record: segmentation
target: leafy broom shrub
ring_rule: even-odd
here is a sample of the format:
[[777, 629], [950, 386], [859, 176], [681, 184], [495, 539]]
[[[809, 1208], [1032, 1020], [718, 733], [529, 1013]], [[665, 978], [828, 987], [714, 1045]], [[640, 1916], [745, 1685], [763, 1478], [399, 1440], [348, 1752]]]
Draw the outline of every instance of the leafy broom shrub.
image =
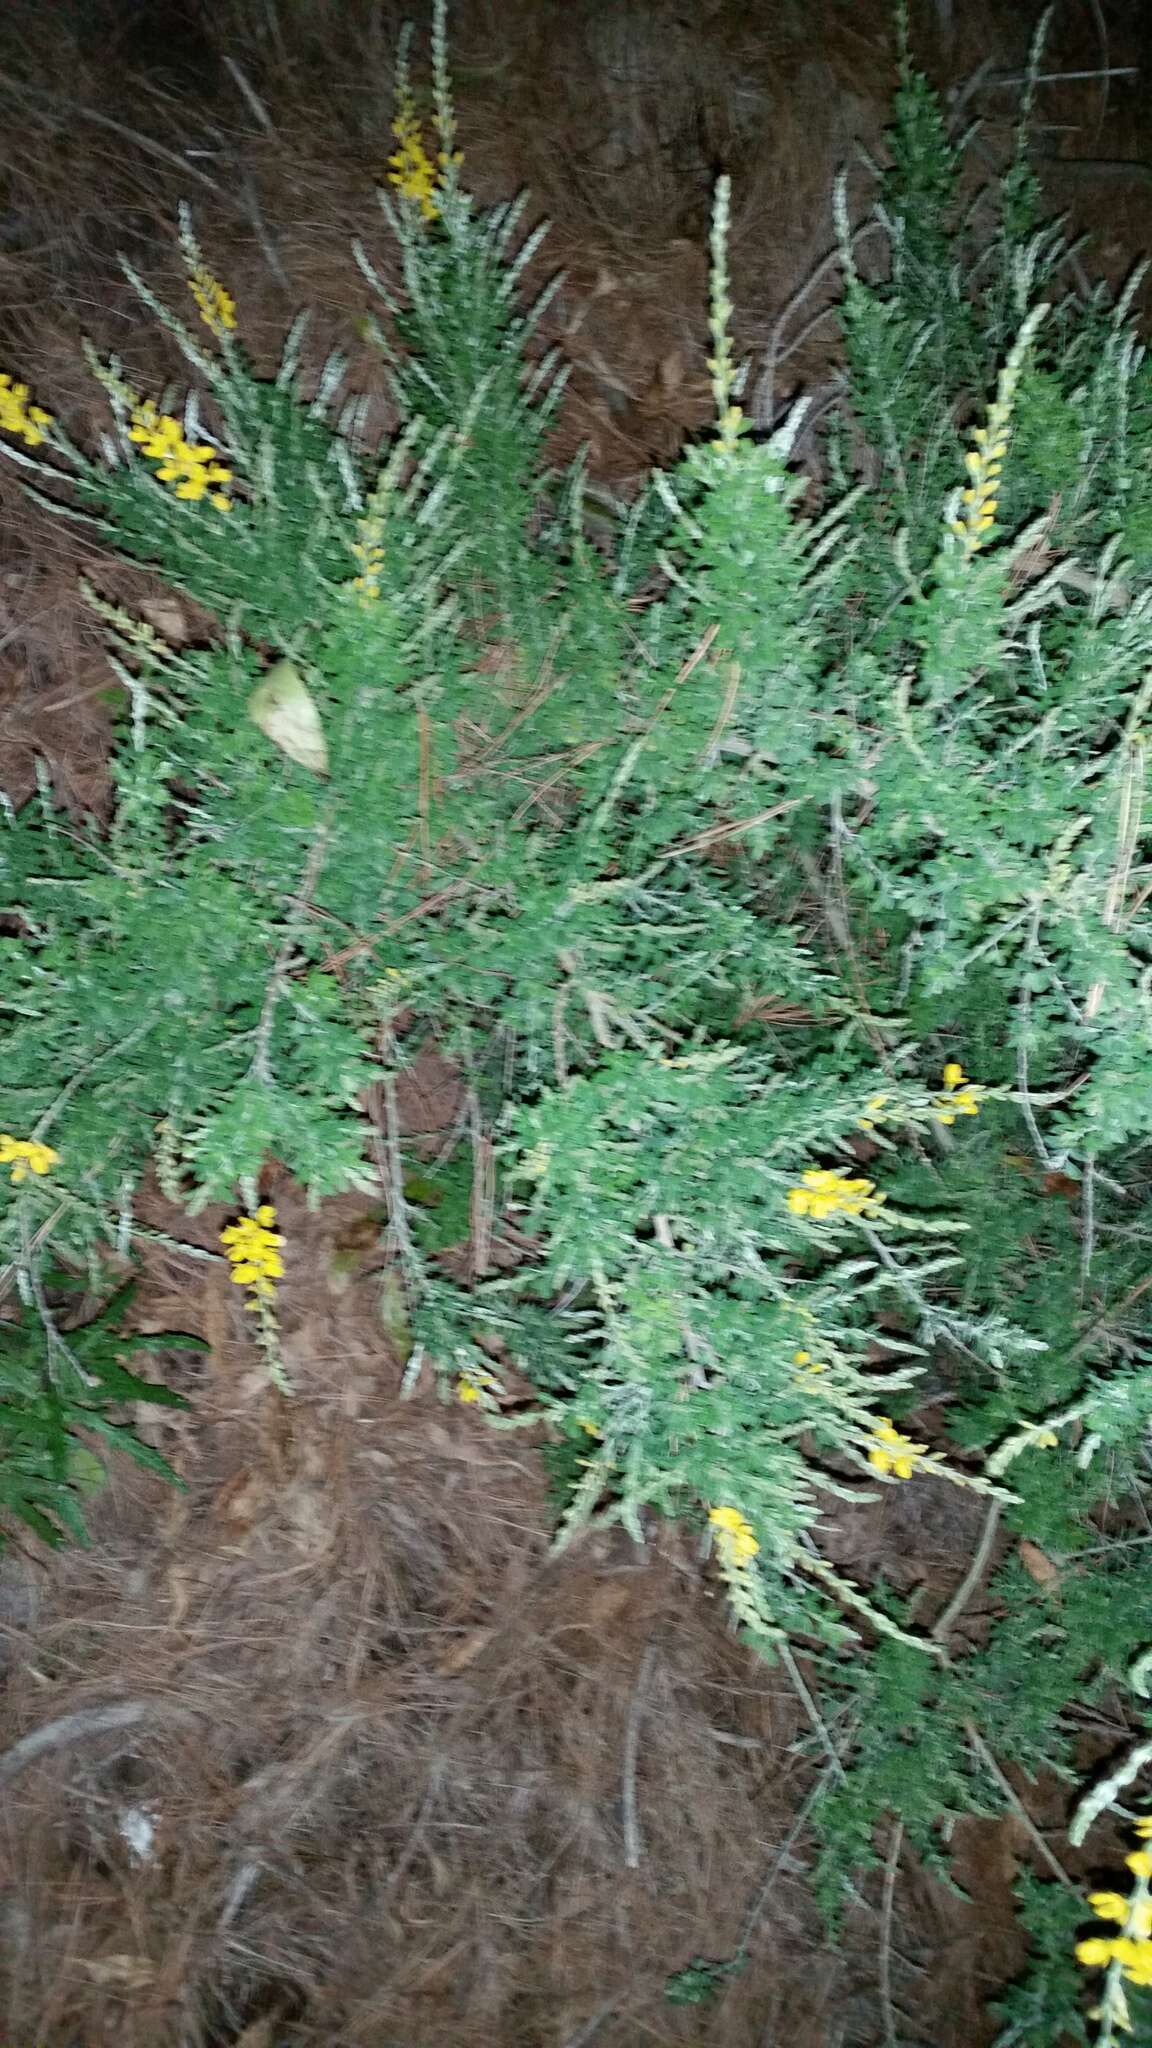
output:
[[[550, 479], [539, 464], [558, 383], [515, 292], [535, 242], [517, 246], [517, 210], [478, 216], [460, 180], [440, 13], [434, 38], [435, 138], [430, 149], [404, 68], [387, 209], [403, 260], [387, 347], [402, 424], [386, 447], [368, 447], [338, 359], [303, 396], [298, 325], [274, 381], [257, 378], [237, 336], [235, 307], [182, 223], [191, 298], [208, 339], [136, 285], [184, 354], [191, 390], [149, 399], [95, 360], [111, 419], [99, 449], [84, 451], [9, 377], [0, 416], [34, 493], [158, 570], [219, 622], [205, 645], [183, 649], [93, 594], [124, 695], [110, 828], [62, 817], [46, 793], [9, 816], [1, 841], [7, 1161], [0, 1239], [35, 1322], [5, 1332], [0, 1429], [18, 1456], [21, 1389], [43, 1387], [66, 1438], [139, 1389], [98, 1375], [78, 1413], [60, 1392], [60, 1331], [43, 1275], [131, 1245], [144, 1170], [189, 1211], [224, 1204], [223, 1247], [280, 1387], [276, 1286], [294, 1255], [259, 1184], [273, 1157], [317, 1200], [353, 1187], [386, 1194], [411, 1385], [425, 1365], [497, 1427], [543, 1426], [562, 1492], [557, 1541], [614, 1518], [641, 1538], [652, 1510], [700, 1528], [742, 1628], [770, 1656], [804, 1642], [849, 1732], [839, 1775], [816, 1804], [828, 1904], [889, 1811], [929, 1853], [942, 1817], [1006, 1797], [1002, 1762], [1075, 1771], [1076, 1707], [1124, 1679], [1143, 1643], [1138, 1567], [1095, 1511], [1141, 1500], [1151, 1389], [1146, 1261], [1152, 1104], [1152, 930], [1143, 801], [1152, 634], [1149, 379], [1129, 305], [1067, 291], [1060, 233], [1041, 224], [1023, 142], [974, 249], [941, 110], [906, 54], [878, 214], [893, 260], [879, 282], [858, 274], [845, 233], [847, 402], [829, 431], [822, 492], [791, 463], [802, 405], [770, 433], [744, 419], [731, 343], [723, 180], [712, 242], [713, 430], [593, 547], [582, 520], [582, 469]], [[992, 1582], [996, 1618], [979, 1651], [958, 1653], [902, 1604], [834, 1568], [819, 1539], [834, 1504], [936, 1475], [977, 1493], [1062, 1576], [1061, 1608], [1013, 1561]], [[466, 1079], [473, 1280], [445, 1278], [398, 1127], [396, 1077], [431, 1035]], [[949, 1389], [951, 1446], [922, 1440], [909, 1416], [922, 1376]], [[29, 1497], [35, 1514], [68, 1522], [58, 1444]], [[532, 1248], [512, 1272], [491, 1271], [490, 1237], [506, 1217]], [[862, 1663], [842, 1655], [860, 1629], [875, 1646]]]

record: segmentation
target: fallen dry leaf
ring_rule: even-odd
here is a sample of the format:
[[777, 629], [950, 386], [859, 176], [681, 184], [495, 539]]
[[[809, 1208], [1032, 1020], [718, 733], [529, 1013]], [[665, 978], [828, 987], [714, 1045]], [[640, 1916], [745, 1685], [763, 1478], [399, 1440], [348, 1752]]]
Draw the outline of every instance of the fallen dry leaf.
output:
[[186, 616], [179, 604], [165, 598], [148, 598], [140, 601], [139, 610], [150, 626], [172, 645], [181, 645], [189, 638], [189, 630]]
[[287, 658], [275, 662], [248, 700], [248, 713], [254, 723], [288, 758], [318, 776], [327, 776], [329, 772], [328, 748], [318, 709], [298, 669]]
[[275, 2022], [270, 2016], [256, 2020], [246, 2027], [234, 2042], [234, 2048], [273, 2048], [275, 2033]]
[[304, 1480], [298, 1480], [280, 1491], [278, 1504], [295, 1547], [315, 1559], [326, 1555], [335, 1540], [332, 1505], [315, 1486]]
[[1052, 1590], [1059, 1587], [1061, 1576], [1060, 1568], [1042, 1549], [1028, 1539], [1022, 1537], [1018, 1545], [1018, 1555], [1023, 1566], [1035, 1583], [1045, 1590]]
[[468, 1633], [445, 1653], [436, 1666], [437, 1675], [452, 1676], [467, 1668], [484, 1649], [492, 1638], [493, 1632], [491, 1628], [479, 1628]]
[[631, 1587], [621, 1578], [602, 1581], [594, 1587], [589, 1598], [587, 1610], [588, 1620], [593, 1627], [599, 1629], [618, 1618], [629, 1606], [633, 1597]]
[[96, 1985], [119, 1988], [127, 1992], [143, 1991], [155, 1981], [156, 1967], [149, 1957], [130, 1954], [114, 1954], [98, 1959], [90, 1960], [78, 1959], [78, 1966]]
[[243, 1533], [250, 1529], [267, 1503], [270, 1488], [268, 1475], [246, 1468], [234, 1475], [218, 1491], [213, 1505], [219, 1519], [233, 1535]]

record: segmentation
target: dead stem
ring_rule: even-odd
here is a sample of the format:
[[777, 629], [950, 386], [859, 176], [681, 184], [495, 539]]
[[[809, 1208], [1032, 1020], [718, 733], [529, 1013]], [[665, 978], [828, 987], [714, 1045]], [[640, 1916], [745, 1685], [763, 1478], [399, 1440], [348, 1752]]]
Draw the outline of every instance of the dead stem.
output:
[[899, 2048], [898, 2028], [893, 2004], [891, 1976], [893, 1911], [896, 1879], [904, 1836], [903, 1821], [897, 1821], [892, 1828], [885, 1864], [880, 1916], [879, 1967], [879, 1990], [884, 2029], [885, 2048]]

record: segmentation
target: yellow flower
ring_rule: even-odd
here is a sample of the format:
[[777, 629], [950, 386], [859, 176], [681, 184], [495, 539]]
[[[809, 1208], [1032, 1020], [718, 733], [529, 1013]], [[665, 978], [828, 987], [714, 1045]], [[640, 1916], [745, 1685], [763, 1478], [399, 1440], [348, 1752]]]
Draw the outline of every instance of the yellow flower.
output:
[[205, 266], [200, 265], [193, 271], [189, 281], [189, 287], [203, 322], [218, 339], [236, 329], [235, 301], [224, 287]]
[[710, 1509], [709, 1520], [717, 1532], [717, 1543], [723, 1563], [730, 1569], [744, 1570], [759, 1552], [760, 1546], [749, 1523], [737, 1509], [729, 1506], [721, 1506]]
[[[952, 530], [964, 543], [964, 555], [967, 560], [983, 546], [985, 536], [995, 524], [1003, 459], [1007, 447], [1006, 432], [990, 443], [985, 429], [976, 429], [973, 435], [975, 446], [964, 455], [970, 483], [961, 493], [962, 517], [951, 522]], [[998, 403], [991, 410], [990, 418], [998, 412], [1002, 413], [1001, 428], [1006, 431], [1009, 408]]]
[[478, 1368], [471, 1368], [462, 1372], [457, 1380], [455, 1388], [457, 1399], [464, 1405], [471, 1405], [480, 1401], [485, 1394], [499, 1387], [495, 1375]]
[[902, 1481], [909, 1479], [927, 1450], [927, 1446], [913, 1441], [896, 1428], [889, 1417], [877, 1417], [872, 1445], [868, 1453], [869, 1464], [883, 1476], [890, 1476]]
[[1033, 1441], [1035, 1448], [1052, 1448], [1057, 1446], [1060, 1440], [1058, 1434], [1051, 1430], [1045, 1430], [1038, 1434]]
[[22, 437], [29, 446], [39, 445], [46, 437], [46, 429], [52, 425], [52, 416], [40, 407], [29, 404], [30, 391], [26, 384], [14, 381], [8, 373], [0, 373], [0, 428]]
[[160, 482], [173, 485], [175, 497], [194, 502], [207, 497], [217, 509], [228, 511], [232, 503], [223, 487], [231, 481], [233, 471], [219, 461], [216, 450], [207, 444], [191, 444], [185, 439], [181, 423], [172, 416], [160, 415], [149, 401], [133, 408], [128, 437], [148, 459], [157, 463], [156, 476]]
[[11, 1184], [18, 1185], [27, 1178], [29, 1171], [36, 1175], [45, 1175], [59, 1160], [60, 1154], [50, 1146], [35, 1140], [18, 1140], [7, 1134], [0, 1134], [0, 1164], [11, 1165]]
[[934, 1116], [941, 1124], [952, 1125], [958, 1115], [974, 1115], [979, 1113], [982, 1092], [969, 1081], [960, 1065], [950, 1061], [944, 1067], [942, 1077], [945, 1093], [935, 1098]]
[[873, 1181], [863, 1178], [851, 1178], [832, 1170], [808, 1169], [803, 1174], [801, 1183], [790, 1190], [787, 1199], [789, 1208], [797, 1215], [808, 1216], [818, 1221], [837, 1213], [860, 1217], [873, 1214], [886, 1198], [883, 1194], [876, 1194]]
[[1152, 1986], [1152, 1944], [1145, 1940], [1125, 1944], [1122, 1959], [1124, 1965], [1123, 1974], [1126, 1980], [1138, 1986], [1145, 1987]]
[[592, 1438], [601, 1439], [603, 1434], [602, 1430], [594, 1423], [584, 1418], [577, 1418], [577, 1426]]
[[720, 437], [712, 441], [711, 447], [718, 452], [731, 454], [744, 430], [744, 413], [740, 406], [731, 403], [726, 409], [718, 423]]
[[968, 561], [980, 550], [996, 521], [999, 494], [1010, 429], [1024, 357], [1042, 312], [1038, 310], [1026, 320], [1000, 373], [995, 398], [989, 406], [984, 424], [971, 430], [972, 446], [963, 457], [968, 481], [961, 494], [962, 516], [949, 522], [952, 531], [962, 543], [963, 560]]
[[810, 1373], [816, 1374], [825, 1373], [829, 1369], [826, 1363], [815, 1360], [807, 1350], [798, 1350], [793, 1355], [793, 1361], [796, 1366]]
[[360, 523], [358, 539], [352, 543], [351, 552], [359, 565], [360, 573], [353, 579], [352, 588], [359, 593], [361, 603], [368, 604], [378, 599], [384, 563], [384, 551], [382, 543], [383, 526], [379, 515], [371, 514]]
[[401, 90], [392, 132], [398, 147], [388, 160], [389, 181], [402, 197], [416, 204], [428, 224], [439, 218], [440, 209], [436, 197], [439, 187], [438, 172], [424, 145], [420, 124], [410, 90]]
[[878, 1093], [869, 1099], [865, 1106], [865, 1113], [857, 1120], [859, 1129], [869, 1130], [875, 1127], [875, 1122], [883, 1119], [889, 1096], [885, 1093]]
[[[1089, 1968], [1120, 1964], [1124, 1979], [1143, 1988], [1152, 1987], [1152, 1899], [1147, 1892], [1152, 1873], [1152, 1852], [1143, 1847], [1129, 1853], [1123, 1860], [1138, 1882], [1129, 1897], [1114, 1890], [1097, 1891], [1088, 1895], [1088, 1905], [1100, 1920], [1116, 1922], [1122, 1931], [1112, 1938], [1092, 1937], [1076, 1945], [1076, 1957]], [[1152, 1816], [1140, 1816], [1133, 1822], [1133, 1830], [1142, 1841], [1152, 1840]]]
[[1095, 1914], [1102, 1919], [1115, 1921], [1122, 1925], [1127, 1920], [1129, 1903], [1125, 1895], [1112, 1891], [1103, 1891], [1089, 1894], [1088, 1903]]
[[1074, 1952], [1077, 1960], [1087, 1968], [1105, 1968], [1112, 1960], [1118, 1942], [1100, 1937], [1090, 1937], [1076, 1944]]
[[232, 1268], [231, 1277], [234, 1283], [250, 1289], [253, 1299], [247, 1306], [254, 1309], [275, 1294], [275, 1282], [285, 1274], [279, 1251], [285, 1238], [275, 1230], [276, 1214], [273, 1204], [261, 1204], [253, 1215], [247, 1215], [221, 1230], [220, 1239]]

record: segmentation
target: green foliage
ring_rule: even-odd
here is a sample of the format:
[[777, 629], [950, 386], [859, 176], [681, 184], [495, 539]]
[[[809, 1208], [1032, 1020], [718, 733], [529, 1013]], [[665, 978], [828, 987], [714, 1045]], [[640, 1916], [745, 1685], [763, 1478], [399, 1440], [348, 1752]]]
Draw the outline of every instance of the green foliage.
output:
[[739, 1964], [731, 1962], [711, 1962], [702, 1958], [694, 1958], [691, 1962], [667, 1978], [664, 1985], [664, 1998], [669, 2004], [683, 2006], [708, 2004], [716, 1997]]
[[0, 1325], [0, 1538], [4, 1523], [15, 1523], [53, 1547], [68, 1537], [82, 1543], [87, 1540], [82, 1504], [84, 1496], [101, 1488], [105, 1470], [96, 1450], [105, 1445], [124, 1453], [144, 1467], [173, 1480], [169, 1464], [117, 1417], [136, 1403], [185, 1408], [185, 1399], [164, 1386], [138, 1377], [123, 1361], [137, 1351], [153, 1352], [175, 1345], [200, 1349], [199, 1340], [176, 1332], [144, 1337], [124, 1334], [120, 1326], [133, 1291], [125, 1286], [84, 1323], [61, 1325], [43, 1296]]
[[427, 1169], [406, 1173], [403, 1183], [403, 1195], [411, 1210], [412, 1227], [422, 1250], [431, 1256], [466, 1242], [470, 1236], [474, 1177], [472, 1160], [467, 1150], [461, 1147], [448, 1160]]
[[1032, 1782], [1044, 1773], [1073, 1778], [1079, 1717], [1088, 1706], [1112, 1697], [1147, 1634], [1141, 1595], [1147, 1572], [1141, 1550], [1118, 1550], [1115, 1556], [1069, 1556], [1053, 1582], [1040, 1585], [1013, 1559], [994, 1574], [984, 1599], [995, 1615], [982, 1646], [944, 1664], [931, 1661], [908, 1642], [882, 1641], [866, 1661], [825, 1671], [827, 1697], [841, 1702], [854, 1735], [845, 1755], [847, 1773], [828, 1780], [814, 1816], [822, 1845], [816, 1876], [818, 1896], [832, 1921], [841, 1909], [847, 1874], [878, 1862], [873, 1834], [885, 1813], [901, 1817], [911, 1846], [937, 1867], [943, 1865], [942, 1825], [966, 1812], [998, 1812], [1005, 1803], [1004, 1763], [1017, 1766]]
[[[761, 433], [742, 417], [729, 335], [725, 183], [717, 190], [710, 325], [716, 428], [591, 545], [580, 464], [558, 479], [541, 467], [558, 388], [518, 289], [537, 251], [515, 208], [479, 213], [458, 178], [439, 12], [435, 160], [408, 108], [387, 203], [404, 282], [382, 333], [401, 425], [375, 450], [333, 360], [312, 397], [299, 389], [299, 327], [275, 380], [254, 374], [185, 221], [184, 246], [211, 347], [138, 285], [181, 349], [195, 387], [160, 429], [114, 365], [97, 365], [112, 421], [97, 453], [16, 424], [36, 490], [162, 572], [216, 619], [201, 645], [169, 647], [153, 628], [95, 599], [125, 698], [108, 829], [33, 800], [0, 833], [9, 1136], [55, 1153], [0, 1189], [0, 1245], [33, 1305], [50, 1258], [75, 1262], [133, 1238], [135, 1188], [151, 1161], [172, 1201], [255, 1211], [262, 1166], [274, 1156], [316, 1200], [358, 1186], [387, 1201], [397, 1260], [386, 1311], [411, 1380], [425, 1364], [494, 1427], [536, 1427], [549, 1445], [560, 1542], [615, 1519], [642, 1541], [657, 1514], [706, 1532], [737, 1622], [769, 1656], [790, 1636], [810, 1646], [848, 1741], [818, 1808], [828, 1905], [889, 1811], [934, 1855], [942, 1817], [1003, 1799], [1002, 1765], [1071, 1771], [1076, 1708], [1121, 1680], [1143, 1643], [1139, 1570], [1114, 1519], [1142, 1506], [1152, 1380], [1146, 1264], [1152, 1149], [1152, 922], [1144, 791], [1152, 650], [1152, 392], [1129, 301], [1064, 292], [1060, 233], [1040, 225], [1024, 139], [985, 209], [958, 206], [959, 158], [939, 103], [904, 51], [889, 159], [871, 225], [890, 259], [865, 271], [844, 221], [846, 404], [826, 432], [823, 502], [792, 461], [803, 408]], [[831, 1565], [820, 1538], [835, 1504], [935, 1478], [999, 1498], [1005, 1527], [1052, 1558], [1059, 1600], [1012, 1560], [991, 1576], [977, 1647], [945, 1655], [915, 1615]], [[22, 1429], [11, 1507], [47, 1535], [70, 1527], [69, 1430], [125, 1441], [101, 1404], [142, 1395], [105, 1374], [62, 1387], [51, 1358], [49, 1383], [12, 1371]], [[396, 1081], [430, 1039], [459, 1069], [466, 1103], [444, 1159], [430, 1169], [402, 1153]], [[947, 1396], [948, 1440], [919, 1441], [912, 1411], [923, 1376]], [[484, 1250], [498, 1216], [523, 1250], [519, 1265], [493, 1273]], [[472, 1233], [472, 1283], [456, 1282], [439, 1255]], [[720, 1967], [696, 1963], [669, 1982], [697, 1998]], [[1036, 1941], [1057, 1998], [1056, 1934]]]
[[1020, 1923], [1029, 1940], [1029, 1956], [1025, 1971], [992, 2006], [993, 2015], [1005, 2021], [994, 2048], [1052, 2048], [1052, 2043], [1087, 2044], [1091, 2038], [1080, 2009], [1083, 1984], [1072, 1951], [1085, 1917], [1083, 1903], [1075, 1893], [1025, 1874], [1016, 1883]]

